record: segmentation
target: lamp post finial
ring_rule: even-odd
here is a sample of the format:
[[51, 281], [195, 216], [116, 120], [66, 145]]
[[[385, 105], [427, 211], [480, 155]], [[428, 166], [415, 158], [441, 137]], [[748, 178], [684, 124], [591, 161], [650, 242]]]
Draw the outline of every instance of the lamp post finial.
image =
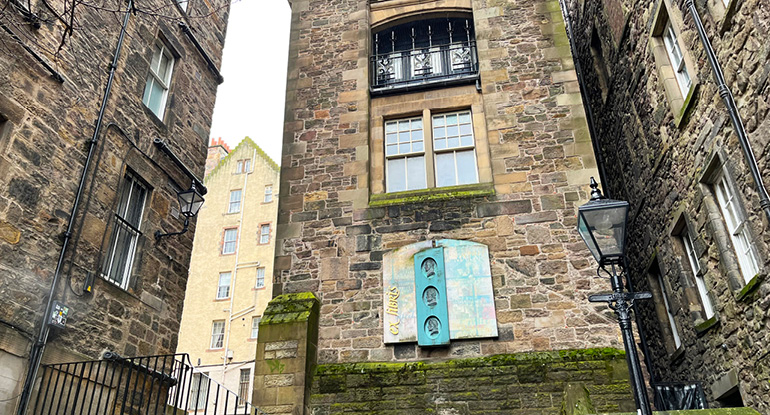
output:
[[593, 177], [591, 177], [590, 179], [591, 195], [591, 199], [589, 200], [595, 200], [604, 199], [604, 197], [598, 187], [600, 186], [598, 184]]

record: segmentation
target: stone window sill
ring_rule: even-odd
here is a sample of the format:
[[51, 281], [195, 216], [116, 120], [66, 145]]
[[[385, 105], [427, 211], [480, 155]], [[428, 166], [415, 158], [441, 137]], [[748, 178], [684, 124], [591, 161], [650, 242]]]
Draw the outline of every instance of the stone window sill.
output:
[[736, 297], [738, 301], [750, 302], [753, 297], [754, 293], [764, 279], [764, 275], [761, 273], [756, 274], [741, 290], [736, 293]]
[[684, 355], [685, 348], [684, 345], [680, 345], [675, 351], [670, 354], [669, 359], [669, 363], [671, 364], [675, 364], [681, 362]]
[[709, 319], [696, 324], [695, 329], [698, 336], [701, 336], [714, 327], [716, 327], [720, 322], [718, 313], [716, 314]]
[[370, 195], [369, 203], [369, 207], [379, 207], [411, 203], [418, 203], [445, 200], [450, 199], [492, 196], [495, 192], [493, 183], [480, 183], [476, 184], [424, 189], [390, 193], [374, 194]]

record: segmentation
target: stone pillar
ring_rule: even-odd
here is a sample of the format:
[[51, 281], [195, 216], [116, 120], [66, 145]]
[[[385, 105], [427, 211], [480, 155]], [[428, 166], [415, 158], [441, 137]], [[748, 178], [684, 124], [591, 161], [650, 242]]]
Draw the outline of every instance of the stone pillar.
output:
[[318, 331], [319, 301], [312, 293], [281, 294], [269, 302], [260, 322], [255, 367], [254, 389], [252, 403], [261, 410], [271, 414], [280, 415], [284, 414], [299, 415], [310, 413], [307, 409], [312, 372], [316, 362]]

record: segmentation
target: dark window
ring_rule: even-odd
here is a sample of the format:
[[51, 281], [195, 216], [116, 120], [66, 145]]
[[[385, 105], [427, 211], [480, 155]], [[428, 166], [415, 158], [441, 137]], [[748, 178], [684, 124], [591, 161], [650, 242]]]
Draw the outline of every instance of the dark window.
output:
[[720, 407], [732, 408], [733, 407], [743, 407], [745, 406], [737, 386], [717, 399], [717, 401], [720, 405]]
[[251, 375], [251, 369], [240, 369], [239, 390], [238, 394], [239, 402], [239, 406], [245, 405], [245, 403], [249, 401], [249, 386]]
[[478, 64], [476, 53], [475, 35], [471, 16], [466, 17], [434, 18], [409, 22], [378, 31], [373, 34], [372, 79], [372, 92], [383, 92], [388, 90], [439, 83], [472, 81], [477, 78]]
[[103, 277], [124, 289], [128, 287], [129, 279], [137, 248], [138, 239], [141, 235], [140, 228], [148, 190], [132, 173], [126, 173], [114, 222], [115, 223], [110, 247], [106, 257], [102, 273]]

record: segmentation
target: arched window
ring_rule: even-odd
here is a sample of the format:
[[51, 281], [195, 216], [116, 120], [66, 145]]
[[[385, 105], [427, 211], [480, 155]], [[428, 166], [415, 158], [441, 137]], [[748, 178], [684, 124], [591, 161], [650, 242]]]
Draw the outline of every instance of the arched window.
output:
[[415, 20], [378, 30], [373, 33], [372, 64], [372, 91], [377, 92], [435, 84], [463, 83], [477, 79], [478, 73], [478, 62], [472, 17], [467, 15], [454, 17], [432, 17], [419, 20]]

